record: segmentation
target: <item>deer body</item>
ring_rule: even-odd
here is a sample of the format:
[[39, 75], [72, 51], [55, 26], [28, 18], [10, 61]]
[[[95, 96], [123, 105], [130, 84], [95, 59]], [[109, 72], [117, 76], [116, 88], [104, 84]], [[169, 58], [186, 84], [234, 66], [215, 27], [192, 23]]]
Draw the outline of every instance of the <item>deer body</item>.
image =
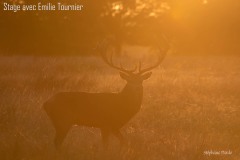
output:
[[67, 134], [68, 130], [74, 125], [86, 126], [91, 127], [96, 127], [101, 129], [102, 133], [107, 135], [111, 133], [115, 134], [117, 137], [121, 136], [119, 129], [131, 119], [140, 109], [142, 101], [143, 89], [142, 85], [134, 86], [127, 84], [124, 88], [120, 93], [97, 93], [75, 92], [62, 92], [57, 94], [44, 103], [44, 107], [54, 126], [56, 131], [55, 145], [57, 146], [61, 145], [62, 142]]
[[112, 59], [112, 53], [110, 60], [106, 57], [105, 53], [109, 51], [104, 46], [100, 51], [102, 57], [105, 63], [115, 69], [119, 70], [121, 78], [127, 81], [127, 83], [121, 92], [117, 93], [96, 93], [74, 92], [62, 92], [55, 95], [46, 102], [44, 104], [44, 108], [46, 112], [51, 120], [56, 131], [55, 142], [56, 147], [59, 147], [66, 136], [70, 128], [74, 125], [94, 127], [100, 128], [101, 130], [103, 141], [106, 143], [110, 134], [115, 135], [123, 143], [123, 137], [119, 130], [139, 111], [142, 103], [143, 93], [143, 88], [142, 84], [144, 80], [148, 79], [152, 73], [150, 71], [160, 65], [165, 56], [166, 51], [161, 57], [158, 57], [157, 63], [150, 67], [143, 69], [141, 67], [141, 63], [139, 63], [139, 72], [135, 73], [137, 67], [133, 70], [127, 70], [121, 67], [114, 65]]

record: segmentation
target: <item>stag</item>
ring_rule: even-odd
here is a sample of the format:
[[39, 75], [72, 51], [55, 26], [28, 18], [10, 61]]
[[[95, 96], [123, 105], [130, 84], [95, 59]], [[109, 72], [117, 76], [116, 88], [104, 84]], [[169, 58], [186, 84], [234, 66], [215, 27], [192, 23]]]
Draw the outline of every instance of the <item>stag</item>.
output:
[[109, 52], [108, 49], [103, 49], [109, 47], [103, 47], [99, 49], [101, 57], [106, 64], [120, 72], [120, 77], [127, 82], [124, 88], [118, 93], [98, 93], [76, 92], [62, 92], [58, 93], [45, 102], [43, 106], [48, 116], [51, 120], [56, 131], [54, 143], [57, 148], [61, 145], [68, 132], [70, 128], [74, 125], [93, 127], [99, 128], [101, 132], [102, 139], [104, 144], [107, 144], [108, 139], [110, 134], [114, 135], [121, 141], [119, 142], [124, 142], [124, 140], [120, 130], [135, 114], [139, 112], [142, 103], [143, 95], [143, 81], [149, 78], [152, 74], [151, 70], [159, 66], [165, 57], [166, 51], [160, 51], [158, 58], [156, 63], [150, 67], [143, 69], [140, 61], [137, 74], [136, 72], [137, 66], [132, 70], [123, 69], [122, 65], [115, 65], [113, 62], [113, 52], [110, 53], [110, 59], [106, 53]]

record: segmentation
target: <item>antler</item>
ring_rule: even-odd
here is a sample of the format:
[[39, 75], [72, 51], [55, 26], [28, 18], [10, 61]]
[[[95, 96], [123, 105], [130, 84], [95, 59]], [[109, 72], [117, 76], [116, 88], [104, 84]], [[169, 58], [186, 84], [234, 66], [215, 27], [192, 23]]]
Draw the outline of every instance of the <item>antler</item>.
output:
[[169, 49], [167, 49], [163, 51], [160, 50], [161, 53], [162, 51], [161, 55], [162, 56], [159, 56], [157, 61], [153, 66], [143, 69], [141, 68], [142, 66], [141, 62], [139, 62], [139, 70], [138, 74], [140, 75], [153, 69], [157, 67], [161, 64], [165, 57], [168, 50]]
[[108, 52], [110, 48], [109, 47], [109, 43], [108, 45], [106, 41], [104, 41], [103, 44], [98, 47], [98, 49], [102, 58], [104, 62], [113, 68], [117, 69], [118, 70], [127, 74], [133, 74], [133, 73], [137, 68], [137, 66], [135, 66], [135, 68], [131, 70], [124, 69], [122, 66], [122, 64], [120, 64], [120, 67], [117, 66], [113, 64], [113, 55], [114, 51], [112, 49], [110, 53], [110, 58], [108, 58], [106, 54], [108, 53], [110, 52]]
[[[159, 56], [157, 62], [152, 66], [148, 68], [142, 69], [142, 65], [140, 61], [139, 64], [139, 72], [138, 74], [140, 75], [153, 69], [157, 67], [161, 64], [165, 57], [170, 47], [169, 44], [169, 42], [166, 36], [164, 35], [162, 35], [162, 42], [164, 42], [165, 46], [165, 48], [163, 49], [160, 47], [158, 47], [159, 51], [159, 55], [162, 55], [160, 56]], [[157, 43], [160, 44], [160, 42]]]

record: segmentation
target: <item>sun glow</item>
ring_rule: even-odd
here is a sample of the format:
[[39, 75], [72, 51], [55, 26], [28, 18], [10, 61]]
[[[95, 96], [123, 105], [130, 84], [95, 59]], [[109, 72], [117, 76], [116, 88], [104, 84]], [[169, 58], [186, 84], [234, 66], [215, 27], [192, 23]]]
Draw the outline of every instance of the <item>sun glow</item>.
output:
[[208, 4], [208, 0], [203, 0], [203, 4], [205, 5]]
[[123, 5], [120, 3], [113, 3], [112, 6], [112, 10], [119, 12], [120, 11], [123, 9]]
[[119, 14], [123, 9], [123, 4], [120, 2], [115, 2], [117, 3], [113, 3], [111, 8], [112, 12], [112, 16], [116, 16], [116, 14]]

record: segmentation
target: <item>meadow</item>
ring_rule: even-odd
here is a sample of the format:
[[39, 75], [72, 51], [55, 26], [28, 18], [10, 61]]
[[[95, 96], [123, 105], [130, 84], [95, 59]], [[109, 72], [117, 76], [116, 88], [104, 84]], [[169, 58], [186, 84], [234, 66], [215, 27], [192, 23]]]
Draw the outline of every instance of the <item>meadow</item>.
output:
[[[53, 126], [42, 108], [43, 103], [57, 92], [64, 91], [109, 92], [120, 92], [126, 82], [120, 78], [118, 71], [114, 70], [108, 66], [98, 57], [43, 57], [21, 56], [0, 56], [0, 160], [51, 160], [55, 159], [72, 160], [175, 160], [240, 160], [240, 57], [234, 56], [178, 56], [168, 55], [161, 66], [154, 70], [150, 79], [144, 82], [144, 92], [142, 108], [138, 114], [121, 130], [128, 143], [128, 146], [121, 147], [116, 139], [112, 136], [108, 150], [103, 148], [99, 129], [74, 126], [69, 133], [63, 144], [61, 153], [56, 152], [53, 142], [55, 132]], [[211, 152], [221, 152], [220, 155], [206, 154], [207, 151]]]

